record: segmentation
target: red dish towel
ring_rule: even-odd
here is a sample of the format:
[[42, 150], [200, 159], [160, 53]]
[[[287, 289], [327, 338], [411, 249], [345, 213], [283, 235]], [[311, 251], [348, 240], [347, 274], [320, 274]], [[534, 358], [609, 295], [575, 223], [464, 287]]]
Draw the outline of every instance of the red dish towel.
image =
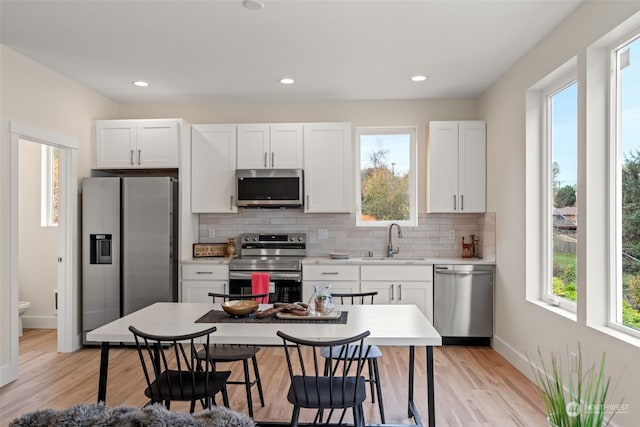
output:
[[[252, 285], [252, 294], [269, 294], [269, 289], [270, 277], [269, 273], [259, 272], [254, 272], [251, 277]], [[268, 303], [268, 296], [263, 299], [263, 301], [258, 301], [261, 303]]]

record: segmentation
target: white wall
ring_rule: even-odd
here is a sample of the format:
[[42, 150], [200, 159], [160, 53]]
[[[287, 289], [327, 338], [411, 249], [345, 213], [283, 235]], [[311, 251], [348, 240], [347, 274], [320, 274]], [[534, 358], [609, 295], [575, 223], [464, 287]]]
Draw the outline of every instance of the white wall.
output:
[[[535, 356], [539, 346], [543, 352], [575, 350], [579, 341], [591, 360], [597, 359], [604, 350], [607, 355], [607, 367], [615, 386], [608, 403], [618, 403], [622, 397], [629, 406], [629, 413], [615, 415], [615, 425], [628, 427], [640, 425], [640, 395], [637, 384], [640, 373], [640, 350], [638, 346], [626, 343], [587, 326], [584, 313], [578, 313], [576, 322], [525, 301], [525, 217], [526, 213], [525, 194], [525, 93], [528, 88], [575, 55], [578, 55], [578, 75], [580, 80], [579, 107], [579, 144], [585, 144], [585, 103], [584, 80], [586, 74], [585, 57], [587, 47], [640, 9], [640, 2], [594, 2], [588, 1], [522, 59], [479, 99], [480, 114], [488, 121], [488, 210], [496, 212], [497, 229], [496, 242], [498, 264], [496, 271], [496, 349], [524, 372], [531, 374], [526, 355]], [[583, 238], [578, 252], [587, 253]], [[586, 304], [578, 303], [579, 310], [583, 310]]]
[[18, 267], [19, 287], [19, 299], [29, 301], [32, 307], [23, 315], [23, 323], [25, 328], [38, 328], [57, 329], [57, 320], [54, 310], [54, 291], [57, 287], [57, 279], [58, 227], [41, 227], [41, 162], [42, 144], [21, 139], [20, 145], [19, 204], [19, 263]]
[[9, 281], [10, 255], [10, 224], [9, 220], [10, 198], [10, 174], [11, 166], [8, 124], [11, 120], [36, 128], [55, 132], [78, 140], [81, 145], [77, 156], [77, 177], [88, 176], [91, 166], [92, 121], [96, 119], [114, 117], [118, 115], [118, 105], [88, 89], [0, 45], [0, 220], [0, 383], [4, 383], [6, 378], [12, 374], [5, 374], [18, 353], [11, 339], [9, 320], [12, 313], [11, 302], [13, 298]]

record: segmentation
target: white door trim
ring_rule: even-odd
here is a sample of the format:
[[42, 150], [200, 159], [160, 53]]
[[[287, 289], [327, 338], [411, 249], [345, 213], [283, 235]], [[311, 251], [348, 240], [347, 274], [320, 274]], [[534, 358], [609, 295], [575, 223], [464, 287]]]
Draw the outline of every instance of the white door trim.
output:
[[79, 143], [76, 139], [50, 131], [32, 127], [13, 121], [9, 121], [10, 144], [9, 155], [11, 163], [10, 182], [10, 206], [9, 219], [10, 223], [9, 284], [9, 300], [2, 303], [2, 309], [8, 309], [11, 313], [9, 321], [9, 334], [3, 334], [1, 341], [3, 347], [10, 348], [10, 362], [0, 381], [0, 386], [16, 379], [18, 374], [18, 318], [17, 314], [18, 294], [18, 225], [19, 209], [18, 198], [19, 186], [18, 182], [19, 172], [19, 139], [23, 139], [54, 146], [60, 149], [59, 177], [60, 181], [59, 207], [60, 211], [59, 226], [60, 238], [59, 255], [62, 259], [58, 271], [59, 296], [58, 319], [58, 352], [71, 352], [80, 347], [80, 330], [78, 310], [79, 299], [77, 251], [77, 172], [76, 159]]

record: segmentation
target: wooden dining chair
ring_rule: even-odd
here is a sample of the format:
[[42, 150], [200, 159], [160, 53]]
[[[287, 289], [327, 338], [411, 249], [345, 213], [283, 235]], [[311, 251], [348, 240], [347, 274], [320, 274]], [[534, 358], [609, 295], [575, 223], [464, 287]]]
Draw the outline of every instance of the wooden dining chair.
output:
[[169, 336], [152, 335], [139, 330], [133, 326], [129, 326], [129, 330], [133, 333], [147, 386], [143, 394], [151, 400], [148, 404], [157, 403], [163, 403], [169, 410], [171, 401], [191, 401], [190, 412], [194, 412], [196, 402], [200, 401], [204, 409], [210, 409], [212, 402], [215, 403], [215, 394], [222, 393], [224, 406], [229, 406], [226, 383], [231, 371], [216, 372], [209, 363], [203, 363], [198, 354], [207, 354], [210, 347], [210, 335], [216, 331], [216, 326], [192, 334]]
[[[264, 396], [258, 366], [256, 355], [260, 348], [253, 345], [223, 345], [215, 344], [210, 347], [207, 359], [215, 367], [217, 363], [242, 362], [244, 374], [244, 381], [227, 380], [227, 384], [244, 385], [246, 390], [247, 403], [249, 416], [253, 417], [253, 402], [251, 388], [255, 385], [258, 390], [261, 406], [264, 407]], [[261, 302], [267, 300], [270, 294], [227, 294], [210, 292], [209, 295], [214, 303], [236, 300], [253, 300]], [[251, 379], [248, 361], [251, 360], [253, 368], [253, 379]]]
[[[367, 382], [369, 382], [371, 395], [372, 403], [376, 403], [376, 394], [378, 399], [378, 406], [382, 424], [385, 424], [385, 419], [382, 392], [379, 371], [378, 360], [382, 355], [380, 350], [376, 345], [371, 345], [367, 350], [367, 363], [368, 377]], [[367, 304], [373, 304], [375, 296], [379, 295], [377, 291], [372, 292], [352, 293], [331, 293], [334, 303], [342, 305]], [[327, 370], [331, 366], [329, 362], [329, 348], [324, 348], [321, 352], [321, 356], [325, 358]], [[343, 361], [339, 354], [342, 354], [338, 351], [332, 355], [336, 364]], [[355, 348], [351, 348], [344, 355], [348, 357], [350, 352], [358, 350]]]
[[[316, 420], [325, 410], [344, 409], [352, 409], [355, 426], [364, 426], [365, 422], [362, 404], [366, 399], [366, 382], [361, 373], [367, 357], [369, 346], [364, 345], [364, 339], [371, 334], [367, 331], [349, 338], [329, 341], [316, 341], [297, 338], [278, 330], [277, 335], [282, 338], [289, 373], [291, 381], [287, 396], [288, 401], [294, 405], [290, 424], [294, 427], [298, 425], [300, 409], [304, 408], [317, 409]], [[329, 348], [329, 362], [332, 367], [332, 355], [335, 351], [347, 362], [341, 364], [339, 368], [326, 370], [321, 362], [320, 351], [324, 348]], [[346, 354], [347, 348], [357, 348], [358, 350]]]

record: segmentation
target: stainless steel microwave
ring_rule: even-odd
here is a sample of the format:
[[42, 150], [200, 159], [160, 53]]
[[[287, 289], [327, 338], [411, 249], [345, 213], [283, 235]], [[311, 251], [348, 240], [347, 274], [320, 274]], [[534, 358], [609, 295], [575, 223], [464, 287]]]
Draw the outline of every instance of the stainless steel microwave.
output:
[[236, 204], [238, 207], [273, 208], [298, 208], [303, 206], [303, 171], [300, 169], [241, 169], [236, 171]]

